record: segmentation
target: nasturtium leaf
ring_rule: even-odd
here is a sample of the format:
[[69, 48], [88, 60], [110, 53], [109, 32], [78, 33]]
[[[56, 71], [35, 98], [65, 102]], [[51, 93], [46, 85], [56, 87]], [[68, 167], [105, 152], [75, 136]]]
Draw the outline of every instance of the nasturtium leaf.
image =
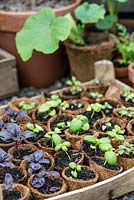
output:
[[118, 22], [117, 21], [117, 17], [115, 16], [107, 15], [107, 17], [106, 15], [104, 19], [100, 19], [96, 24], [96, 27], [101, 30], [107, 30], [112, 28], [114, 23]]
[[38, 12], [34, 15], [29, 17], [26, 21], [21, 31], [17, 33], [16, 38], [16, 44], [17, 50], [24, 62], [31, 58], [34, 49], [35, 50], [41, 52], [45, 54], [50, 54], [56, 51], [59, 47], [59, 42], [62, 41], [66, 40], [70, 33], [71, 29], [71, 24], [70, 20], [62, 16], [56, 17], [52, 8], [43, 8]]
[[76, 17], [83, 23], [94, 23], [98, 22], [99, 19], [103, 19], [106, 12], [106, 11], [103, 5], [99, 5], [94, 3], [90, 4], [86, 2], [82, 4], [77, 8], [76, 7], [75, 13]]

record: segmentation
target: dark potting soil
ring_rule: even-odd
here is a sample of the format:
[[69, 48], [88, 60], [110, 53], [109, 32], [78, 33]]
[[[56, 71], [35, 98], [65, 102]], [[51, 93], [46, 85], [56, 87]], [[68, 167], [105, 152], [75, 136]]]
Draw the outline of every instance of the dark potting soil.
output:
[[[51, 126], [51, 130], [54, 131], [57, 126], [58, 122], [59, 123], [65, 122], [65, 125], [67, 125], [67, 122], [70, 120], [66, 118], [58, 118], [56, 119], [52, 122], [50, 126]], [[59, 127], [61, 128], [57, 127], [61, 130], [61, 134], [64, 134], [64, 132], [66, 128]]]
[[65, 91], [64, 90], [63, 95], [71, 98], [72, 97], [77, 99], [80, 98], [81, 92], [80, 92], [76, 94], [72, 94], [71, 91]]
[[120, 166], [118, 165], [110, 165], [106, 163], [105, 164], [105, 160], [98, 158], [92, 158], [93, 161], [97, 164], [103, 167], [111, 170], [118, 171], [120, 170]]
[[[64, 151], [59, 154], [58, 157], [55, 158], [55, 166], [60, 169], [61, 167], [63, 169], [68, 166], [70, 162], [76, 162], [76, 163], [80, 160], [81, 156], [82, 155], [78, 152], [74, 152], [71, 150], [70, 150], [66, 153], [68, 153], [68, 155], [67, 155]], [[69, 154], [69, 157], [68, 156]]]
[[35, 133], [34, 136], [35, 137], [27, 138], [27, 141], [32, 142], [36, 142], [42, 138], [43, 138], [46, 132], [44, 131], [40, 131], [39, 133]]
[[[114, 127], [115, 123], [114, 125], [111, 121], [110, 124], [111, 122], [111, 127], [105, 125], [105, 123], [99, 124], [98, 125], [97, 127], [96, 127], [98, 131], [104, 132], [111, 131]], [[105, 128], [105, 129], [104, 130], [104, 128]]]
[[24, 174], [19, 170], [15, 168], [10, 169], [12, 168], [0, 168], [0, 181], [3, 182], [4, 182], [4, 180], [6, 173], [10, 173], [12, 175], [14, 182], [17, 182], [23, 178]]
[[[67, 6], [75, 2], [73, 1], [75, 0], [44, 0], [46, 1], [42, 0], [20, 0], [22, 1], [18, 0], [1, 0], [0, 3], [0, 10], [10, 11], [19, 12], [36, 11], [40, 9], [41, 8], [45, 7], [49, 7], [56, 8], [56, 9], [61, 8], [65, 6]], [[35, 2], [35, 4], [34, 4], [31, 2]]]
[[0, 139], [0, 144], [9, 144], [15, 141], [12, 140], [12, 139], [8, 141], [4, 141]]
[[90, 126], [91, 125], [93, 125], [97, 120], [102, 118], [103, 116], [101, 112], [100, 113], [94, 112], [94, 114], [93, 116], [91, 111], [87, 111], [82, 114], [84, 115], [88, 118]]
[[[38, 121], [43, 123], [46, 124], [47, 124], [47, 122], [51, 117], [48, 112], [40, 113], [36, 112], [35, 116], [36, 114], [36, 120], [38, 120]], [[50, 111], [54, 110], [54, 108], [50, 108]]]
[[[57, 192], [61, 189], [62, 183], [58, 180], [54, 180], [46, 177], [45, 179], [46, 179], [45, 183], [43, 187], [37, 189], [40, 193], [45, 194], [53, 194], [51, 193]], [[58, 189], [54, 191], [50, 189], [53, 187]]]
[[53, 145], [51, 138], [45, 138], [40, 142], [41, 146], [42, 146], [50, 148], [53, 148], [54, 147], [54, 143]]
[[127, 101], [126, 101], [124, 96], [120, 96], [121, 99], [125, 102], [127, 102], [133, 104], [132, 100], [131, 99]]
[[118, 61], [114, 61], [114, 67], [118, 68], [127, 67], [128, 67], [128, 65], [119, 63]]
[[17, 200], [21, 198], [21, 193], [17, 190], [11, 191], [3, 190], [3, 200]]
[[16, 149], [13, 153], [13, 157], [16, 159], [23, 160], [23, 158], [24, 156], [32, 154], [34, 151], [31, 149]]
[[[82, 167], [82, 171], [77, 172], [78, 174], [77, 179], [81, 179], [87, 181], [91, 179], [94, 179], [95, 177], [95, 173], [91, 170], [87, 170], [83, 168]], [[71, 173], [71, 169], [67, 170], [69, 171], [65, 171], [67, 172], [65, 173], [67, 177], [72, 177]]]
[[120, 155], [120, 157], [132, 159], [134, 159], [134, 154], [130, 153], [130, 154], [127, 155], [127, 154]]
[[78, 102], [73, 103], [73, 102], [69, 104], [69, 108], [65, 109], [68, 110], [72, 110], [73, 111], [78, 110], [84, 107], [85, 106], [81, 103], [76, 103]]
[[98, 157], [103, 157], [104, 155], [104, 154], [97, 146], [96, 149], [93, 149], [91, 148], [89, 143], [84, 141], [82, 144], [82, 149], [89, 157], [100, 156]]

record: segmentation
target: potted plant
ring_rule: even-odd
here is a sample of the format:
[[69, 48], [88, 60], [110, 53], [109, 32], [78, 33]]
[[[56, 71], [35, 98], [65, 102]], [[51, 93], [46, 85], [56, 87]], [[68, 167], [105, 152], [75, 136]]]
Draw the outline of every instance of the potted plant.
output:
[[4, 184], [2, 184], [2, 188], [3, 200], [29, 200], [30, 195], [30, 191], [28, 187], [21, 184], [17, 184], [13, 183], [13, 179], [10, 173], [8, 173], [5, 175]]
[[29, 155], [24, 156], [23, 159], [24, 159], [21, 164], [21, 167], [26, 170], [27, 170], [29, 176], [31, 176], [31, 175], [39, 173], [44, 170], [49, 171], [54, 169], [54, 166], [55, 162], [52, 156], [49, 154], [41, 150], [38, 150], [33, 153]]
[[71, 67], [71, 73], [76, 76], [79, 80], [83, 81], [88, 81], [94, 78], [94, 65], [95, 61], [101, 60], [104, 59], [108, 59], [108, 60], [112, 59], [112, 53], [114, 45], [114, 41], [107, 34], [95, 32], [93, 33], [88, 33], [88, 31], [86, 31], [86, 25], [88, 24], [97, 23], [100, 19], [104, 19], [106, 11], [103, 4], [102, 5], [94, 4], [89, 4], [86, 2], [75, 9], [75, 14], [76, 18], [81, 22], [77, 24], [69, 14], [65, 17], [68, 18], [72, 23], [72, 27], [70, 35], [68, 36], [68, 40], [64, 42], [66, 48], [70, 63]]
[[134, 64], [130, 64], [128, 67], [128, 73], [129, 79], [133, 85], [134, 83]]
[[84, 95], [84, 96], [80, 98], [84, 101], [86, 101], [90, 104], [93, 103], [100, 102], [103, 97], [104, 97], [101, 93], [95, 92], [90, 92], [90, 90], [87, 90]]
[[[9, 6], [3, 2], [0, 4], [3, 9], [8, 7], [8, 11], [4, 10], [0, 12], [0, 17], [1, 21], [0, 26], [0, 47], [10, 52], [17, 57], [18, 65], [19, 78], [21, 83], [21, 85], [26, 86], [44, 87], [49, 85], [59, 78], [63, 75], [65, 70], [64, 63], [65, 58], [64, 57], [64, 50], [62, 46], [60, 48], [55, 54], [48, 55], [40, 54], [40, 53], [36, 51], [28, 62], [22, 62], [22, 61], [17, 52], [15, 44], [15, 37], [16, 33], [20, 30], [25, 22], [29, 16], [36, 14], [36, 11], [43, 7], [49, 6], [49, 5], [53, 7], [56, 15], [63, 15], [67, 13], [68, 12], [73, 12], [74, 8], [75, 8], [80, 4], [81, 0], [74, 0], [68, 1], [66, 0], [61, 2], [57, 1], [56, 4], [49, 1], [48, 0], [40, 4], [38, 0], [34, 1], [30, 0], [30, 7], [27, 7], [27, 2], [22, 2], [21, 5], [15, 0], [13, 4], [9, 4], [13, 6]], [[46, 18], [44, 15], [41, 21], [42, 25], [44, 24], [44, 19]], [[45, 35], [43, 39], [44, 41], [45, 44]], [[55, 70], [53, 70], [53, 66], [55, 66]], [[40, 28], [35, 29], [39, 31]], [[56, 7], [59, 5], [61, 7]], [[23, 8], [22, 10], [19, 8]], [[66, 28], [65, 31], [67, 31]], [[15, 7], [15, 12], [14, 10]]]
[[114, 113], [115, 116], [124, 120], [127, 122], [130, 120], [134, 118], [134, 108], [132, 107], [127, 107], [123, 106], [120, 108], [114, 109], [113, 113]]
[[131, 83], [128, 80], [128, 65], [134, 62], [134, 50], [133, 52], [134, 46], [134, 40], [133, 35], [130, 35], [127, 30], [126, 27], [120, 24], [117, 25], [118, 29], [118, 37], [115, 35], [113, 35], [113, 39], [115, 40], [116, 48], [119, 54], [119, 56], [114, 58], [115, 74], [117, 78], [124, 82], [128, 84]]
[[94, 170], [87, 166], [80, 165], [74, 162], [70, 162], [69, 165], [69, 167], [67, 167], [63, 170], [62, 175], [63, 177], [66, 181], [69, 186], [70, 191], [71, 190], [74, 190], [82, 188], [87, 186], [92, 185], [96, 183], [99, 177], [95, 170]]
[[123, 92], [120, 93], [120, 97], [119, 95], [120, 100], [124, 106], [129, 107], [133, 107], [134, 103], [134, 93], [131, 89], [130, 87], [126, 86], [125, 88], [124, 86]]
[[64, 180], [60, 176], [60, 174], [56, 171], [47, 171], [49, 172], [43, 171], [42, 173], [35, 175], [32, 176], [28, 181], [28, 185], [35, 199], [37, 199], [41, 200], [55, 196], [56, 196], [65, 192], [66, 192], [67, 188], [67, 186]]
[[123, 144], [118, 147], [117, 152], [119, 156], [118, 159], [119, 164], [122, 166], [124, 170], [126, 170], [132, 168], [134, 165], [134, 145], [132, 141], [132, 143], [126, 142], [123, 143]]

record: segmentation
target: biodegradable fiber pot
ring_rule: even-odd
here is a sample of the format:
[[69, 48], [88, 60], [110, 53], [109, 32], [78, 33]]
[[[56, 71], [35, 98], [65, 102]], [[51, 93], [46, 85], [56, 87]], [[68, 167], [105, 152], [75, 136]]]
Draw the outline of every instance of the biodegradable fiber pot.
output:
[[[108, 59], [106, 60], [111, 60], [112, 56], [112, 53], [114, 45], [114, 41], [110, 38], [109, 37], [108, 41], [105, 41], [99, 44], [84, 46], [79, 46], [74, 44], [69, 41], [64, 42], [67, 52], [68, 55], [71, 68], [71, 73], [77, 77], [80, 81], [85, 82], [90, 80], [94, 78], [94, 63], [99, 60]], [[95, 39], [94, 38], [98, 37], [100, 38], [104, 38], [103, 34], [99, 33], [93, 33], [93, 34], [90, 38], [91, 41]]]
[[85, 180], [81, 179], [77, 179], [70, 177], [67, 176], [66, 173], [69, 169], [69, 167], [67, 167], [63, 170], [62, 175], [63, 177], [66, 181], [69, 186], [69, 189], [72, 190], [80, 189], [81, 188], [92, 185], [96, 183], [99, 177], [99, 176], [96, 172], [96, 171], [87, 166], [82, 166], [82, 168], [86, 169], [84, 170], [89, 170], [93, 172], [94, 172], [95, 176], [93, 179]]
[[[18, 69], [19, 79], [22, 87], [23, 86], [32, 86], [40, 88], [42, 87], [46, 87], [53, 83], [56, 80], [60, 78], [64, 74], [65, 70], [64, 62], [65, 56], [64, 49], [62, 45], [61, 45], [60, 49], [53, 54], [49, 55], [45, 55], [41, 53], [37, 52], [35, 52], [30, 60], [26, 62], [23, 62], [17, 52], [15, 44], [15, 38], [16, 32], [18, 32], [22, 27], [26, 19], [31, 15], [35, 14], [35, 12], [21, 12], [23, 13], [17, 12], [10, 12], [0, 11], [0, 47], [16, 56], [18, 65]], [[56, 15], [63, 15], [69, 12], [73, 12], [74, 9], [80, 4], [81, 0], [74, 0], [74, 4], [58, 9], [55, 10]]]
[[29, 200], [30, 195], [30, 191], [29, 188], [21, 184], [15, 184], [14, 187], [13, 191], [14, 190], [15, 191], [19, 191], [21, 195], [21, 198], [18, 200]]

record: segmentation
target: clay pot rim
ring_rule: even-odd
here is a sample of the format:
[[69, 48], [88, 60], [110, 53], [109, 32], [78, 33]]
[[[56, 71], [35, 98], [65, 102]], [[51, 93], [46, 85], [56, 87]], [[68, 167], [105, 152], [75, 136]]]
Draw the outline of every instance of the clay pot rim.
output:
[[75, 182], [80, 183], [93, 182], [91, 181], [96, 180], [97, 181], [99, 177], [98, 173], [92, 168], [91, 168], [88, 166], [83, 165], [80, 167], [85, 168], [89, 170], [94, 172], [95, 174], [95, 178], [87, 180], [81, 179], [76, 179], [71, 177], [71, 178], [67, 176], [66, 176], [65, 172], [70, 168], [68, 167], [67, 167], [63, 170], [62, 175], [63, 178], [68, 180], [69, 181], [70, 180], [72, 182], [77, 183]]
[[[9, 17], [14, 15], [19, 16], [21, 16], [28, 17], [37, 13], [36, 11], [19, 12], [5, 11], [0, 11], [0, 17], [1, 15], [5, 16], [9, 16]], [[75, 8], [77, 6], [81, 3], [81, 0], [74, 0], [74, 3], [71, 4], [67, 6], [63, 6], [63, 7], [58, 9], [54, 9], [55, 13], [57, 14], [59, 12], [66, 12], [64, 11], [69, 10], [74, 7]]]
[[78, 45], [68, 40], [64, 41], [65, 46], [66, 46], [72, 49], [83, 51], [90, 51], [90, 50], [94, 51], [95, 50], [96, 52], [96, 49], [100, 48], [104, 47], [102, 48], [108, 48], [106, 47], [112, 46], [113, 47], [115, 43], [114, 42], [114, 41], [110, 36], [108, 41], [103, 41], [102, 43], [93, 45], [82, 46], [78, 46]]

